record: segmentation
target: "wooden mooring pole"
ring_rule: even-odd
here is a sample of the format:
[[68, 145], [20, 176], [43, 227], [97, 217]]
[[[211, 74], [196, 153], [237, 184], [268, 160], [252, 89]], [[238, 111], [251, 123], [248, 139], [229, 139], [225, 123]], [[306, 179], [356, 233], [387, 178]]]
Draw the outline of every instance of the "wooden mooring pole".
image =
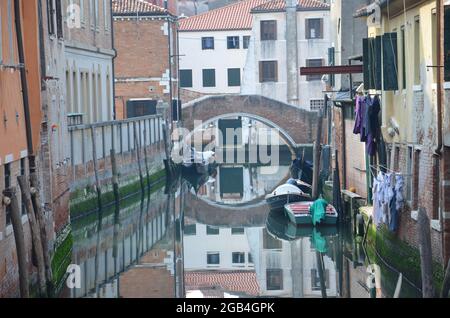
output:
[[39, 285], [39, 290], [41, 297], [47, 297], [47, 287], [45, 265], [43, 247], [40, 232], [40, 226], [36, 218], [31, 198], [30, 186], [25, 176], [18, 176], [17, 178], [19, 185], [21, 189], [22, 198], [27, 214], [32, 236], [33, 246], [37, 260], [37, 265]]
[[18, 264], [19, 278], [20, 296], [23, 298], [29, 298], [29, 279], [27, 261], [26, 255], [27, 251], [25, 244], [24, 234], [21, 215], [18, 202], [16, 195], [15, 190], [11, 189], [6, 189], [3, 193], [4, 196], [3, 201], [3, 205], [9, 206], [11, 218], [11, 221], [13, 229], [16, 247], [17, 256]]
[[318, 114], [317, 131], [316, 139], [314, 145], [314, 153], [313, 174], [312, 197], [314, 200], [318, 198], [319, 188], [319, 184], [320, 162], [321, 150], [322, 130], [323, 114], [323, 110], [319, 110]]
[[114, 148], [110, 150], [110, 154], [112, 170], [112, 176], [113, 190], [115, 202], [114, 222], [113, 245], [113, 258], [116, 260], [118, 254], [117, 249], [119, 232], [120, 214], [120, 196], [118, 178], [118, 174], [116, 156], [115, 150]]
[[435, 291], [433, 286], [432, 269], [432, 256], [431, 243], [430, 222], [429, 218], [424, 208], [419, 208], [418, 219], [418, 236], [421, 265], [422, 286], [422, 290], [423, 298], [433, 298], [435, 295]]
[[140, 151], [141, 153], [140, 144], [138, 139], [137, 128], [135, 123], [133, 124], [134, 134], [134, 141], [137, 154], [137, 158], [139, 171], [140, 183], [141, 187], [141, 191], [144, 192], [145, 190], [144, 184], [143, 177], [141, 162], [141, 156]]
[[30, 173], [31, 192], [31, 196], [34, 212], [35, 210], [36, 218], [40, 227], [40, 233], [42, 244], [44, 260], [46, 277], [47, 283], [47, 292], [50, 297], [53, 294], [54, 290], [53, 276], [51, 264], [50, 250], [49, 250], [45, 216], [43, 212], [42, 206], [40, 198], [40, 189], [39, 184], [38, 177], [36, 173]]
[[144, 158], [146, 171], [147, 183], [147, 188], [150, 193], [151, 189], [150, 178], [148, 161], [147, 152], [147, 131], [145, 127], [144, 132], [144, 148], [143, 146], [144, 154]]

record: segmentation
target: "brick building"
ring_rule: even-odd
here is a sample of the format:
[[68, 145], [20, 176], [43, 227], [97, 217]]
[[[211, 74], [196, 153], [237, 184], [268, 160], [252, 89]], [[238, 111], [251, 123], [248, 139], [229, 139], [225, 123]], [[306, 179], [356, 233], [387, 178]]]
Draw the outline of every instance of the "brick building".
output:
[[[4, 190], [10, 190], [16, 193], [22, 218], [22, 224], [24, 233], [26, 266], [31, 282], [35, 282], [36, 270], [32, 261], [32, 242], [28, 217], [22, 204], [22, 200], [16, 176], [27, 175], [36, 168], [35, 157], [40, 153], [41, 84], [40, 80], [39, 39], [39, 14], [38, 1], [24, 1], [0, 0], [0, 109], [3, 123], [0, 128], [0, 285], [0, 298], [20, 296], [19, 285], [18, 254], [11, 217], [12, 208], [5, 199]], [[51, 224], [51, 218], [46, 220]]]
[[156, 106], [159, 100], [168, 103], [178, 100], [178, 75], [177, 18], [165, 9], [144, 1], [130, 0], [113, 0], [114, 42], [117, 53], [117, 57], [115, 61], [115, 83], [116, 117], [118, 119], [142, 116], [156, 113]]

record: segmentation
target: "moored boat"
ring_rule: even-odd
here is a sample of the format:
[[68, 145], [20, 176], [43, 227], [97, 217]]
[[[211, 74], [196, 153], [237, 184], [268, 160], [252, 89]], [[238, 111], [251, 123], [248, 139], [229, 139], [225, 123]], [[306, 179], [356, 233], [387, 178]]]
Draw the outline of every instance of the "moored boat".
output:
[[[298, 202], [287, 204], [284, 207], [285, 212], [291, 222], [298, 225], [313, 225], [313, 217], [311, 211], [311, 207], [314, 203], [312, 200], [307, 202]], [[336, 225], [338, 218], [338, 214], [336, 210], [332, 205], [328, 204], [326, 207], [326, 211], [324, 216], [319, 224], [324, 225]]]
[[296, 202], [307, 201], [311, 200], [310, 195], [302, 191], [296, 186], [289, 184], [283, 184], [275, 189], [274, 191], [266, 196], [266, 201], [272, 211], [278, 210], [282, 211], [285, 205], [289, 203]]

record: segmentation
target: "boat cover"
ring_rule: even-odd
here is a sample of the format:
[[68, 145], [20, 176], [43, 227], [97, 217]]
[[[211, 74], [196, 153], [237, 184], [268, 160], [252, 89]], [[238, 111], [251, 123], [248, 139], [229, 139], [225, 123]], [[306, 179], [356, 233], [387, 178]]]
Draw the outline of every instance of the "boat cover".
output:
[[312, 217], [312, 222], [314, 226], [318, 224], [325, 218], [327, 209], [328, 203], [327, 201], [321, 198], [320, 198], [313, 203], [310, 208], [310, 213]]

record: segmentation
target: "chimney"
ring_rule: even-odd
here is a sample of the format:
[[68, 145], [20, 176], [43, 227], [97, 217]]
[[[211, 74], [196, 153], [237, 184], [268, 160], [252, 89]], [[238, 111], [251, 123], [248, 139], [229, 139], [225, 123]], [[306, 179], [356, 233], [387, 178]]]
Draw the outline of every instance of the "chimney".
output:
[[297, 0], [286, 0], [286, 50], [287, 54], [286, 58], [287, 74], [287, 102], [290, 104], [298, 105], [299, 99], [299, 88], [298, 84], [299, 80], [298, 52], [297, 23]]

